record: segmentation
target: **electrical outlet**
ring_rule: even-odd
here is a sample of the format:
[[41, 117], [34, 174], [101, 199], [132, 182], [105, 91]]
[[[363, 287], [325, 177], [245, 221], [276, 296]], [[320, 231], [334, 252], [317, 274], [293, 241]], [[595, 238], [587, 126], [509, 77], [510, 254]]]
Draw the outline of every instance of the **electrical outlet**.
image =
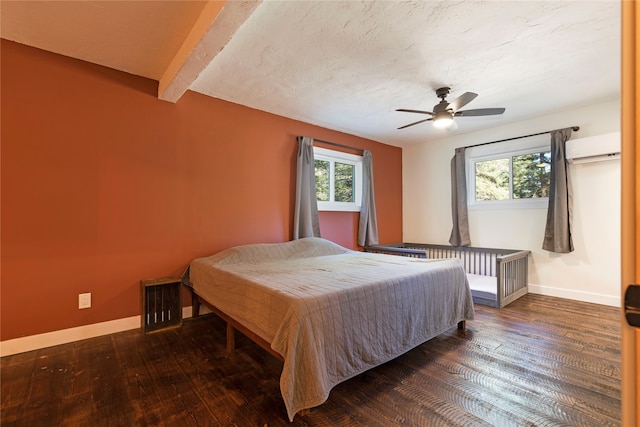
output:
[[78, 308], [81, 309], [90, 308], [91, 306], [91, 293], [80, 293], [78, 299]]

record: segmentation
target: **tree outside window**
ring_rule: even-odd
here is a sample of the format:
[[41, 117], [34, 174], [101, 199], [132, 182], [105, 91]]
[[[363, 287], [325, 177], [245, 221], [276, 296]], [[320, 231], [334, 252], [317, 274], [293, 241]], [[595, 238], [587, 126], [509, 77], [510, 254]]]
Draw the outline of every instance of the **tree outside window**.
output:
[[347, 164], [336, 162], [335, 165], [335, 201], [340, 202], [355, 202], [354, 193], [354, 187], [353, 183], [354, 181], [355, 169], [354, 165]]
[[315, 169], [316, 191], [317, 200], [326, 202], [330, 200], [329, 196], [330, 196], [329, 178], [330, 168], [330, 162], [322, 160], [315, 160]]

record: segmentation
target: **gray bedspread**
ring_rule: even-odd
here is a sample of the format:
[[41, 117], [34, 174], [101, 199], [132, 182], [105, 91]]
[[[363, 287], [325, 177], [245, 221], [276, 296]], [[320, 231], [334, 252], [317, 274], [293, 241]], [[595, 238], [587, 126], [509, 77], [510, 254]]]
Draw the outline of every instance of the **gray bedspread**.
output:
[[246, 245], [228, 249], [210, 257], [196, 259], [190, 265], [190, 284], [199, 295], [271, 344], [271, 348], [283, 356], [284, 364], [280, 380], [280, 387], [290, 421], [301, 410], [319, 405], [326, 401], [332, 388], [341, 382], [392, 359], [447, 330], [462, 320], [472, 320], [474, 316], [472, 298], [465, 273], [458, 259], [428, 260], [352, 251], [321, 238], [306, 238], [286, 243]]

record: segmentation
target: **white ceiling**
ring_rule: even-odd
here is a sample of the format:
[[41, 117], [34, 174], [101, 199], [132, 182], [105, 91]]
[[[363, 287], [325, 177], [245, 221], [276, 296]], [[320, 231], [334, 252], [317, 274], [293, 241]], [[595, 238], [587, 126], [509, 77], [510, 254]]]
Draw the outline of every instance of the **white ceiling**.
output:
[[[160, 81], [159, 98], [177, 102], [186, 89], [265, 111], [393, 145], [403, 146], [458, 133], [468, 132], [620, 97], [620, 5], [618, 1], [245, 1], [214, 2], [164, 1], [1, 1], [1, 34], [3, 38]], [[399, 108], [431, 111], [438, 100], [434, 90], [443, 86], [451, 87], [450, 101], [468, 90], [480, 95], [463, 109], [506, 107], [503, 116], [455, 118], [459, 129], [449, 132], [436, 129], [428, 122], [401, 130], [396, 128], [429, 116], [394, 111]]]

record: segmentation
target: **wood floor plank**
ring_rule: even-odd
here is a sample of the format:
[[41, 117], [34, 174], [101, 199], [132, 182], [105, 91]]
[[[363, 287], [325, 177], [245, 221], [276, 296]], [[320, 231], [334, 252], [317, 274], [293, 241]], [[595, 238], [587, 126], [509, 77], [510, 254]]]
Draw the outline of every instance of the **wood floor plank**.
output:
[[184, 320], [182, 327], [146, 335], [139, 330], [119, 333], [2, 358], [0, 362], [1, 398], [0, 424], [4, 427], [57, 426], [376, 426], [402, 425], [411, 426], [620, 426], [620, 330], [618, 308], [530, 294], [501, 309], [476, 305], [476, 319], [467, 323], [465, 332], [454, 328], [389, 362], [334, 387], [326, 403], [289, 423], [278, 385], [282, 363], [240, 334], [236, 337], [237, 350], [232, 354], [226, 353], [225, 323], [213, 315]]
[[9, 422], [16, 422], [21, 406], [27, 399], [30, 386], [30, 379], [35, 367], [35, 351], [20, 354], [7, 358], [7, 363], [2, 362], [2, 368], [0, 368], [0, 383], [2, 387], [0, 395], [0, 403], [2, 410], [2, 420], [6, 420]]

